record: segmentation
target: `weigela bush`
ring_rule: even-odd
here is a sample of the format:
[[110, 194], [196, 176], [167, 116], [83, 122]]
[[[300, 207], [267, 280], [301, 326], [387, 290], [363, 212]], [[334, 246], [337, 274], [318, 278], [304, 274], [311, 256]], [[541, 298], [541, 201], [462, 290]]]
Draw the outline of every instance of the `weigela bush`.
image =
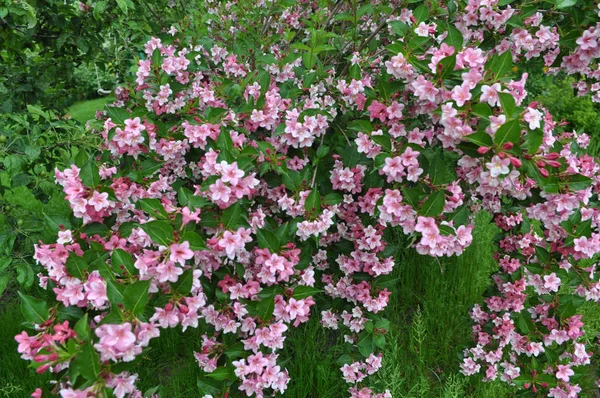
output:
[[583, 18], [572, 2], [529, 4], [494, 0], [419, 4], [386, 2], [361, 5], [323, 2], [208, 4], [205, 32], [189, 32], [181, 25], [147, 42], [133, 85], [119, 89], [116, 106], [109, 108], [101, 128], [102, 152], [91, 160], [78, 159], [68, 168], [55, 173], [81, 226], [59, 232], [57, 242], [37, 245], [35, 258], [47, 270], [38, 277], [48, 292], [48, 302], [23, 295], [23, 310], [35, 329], [18, 335], [19, 351], [40, 373], [50, 369], [58, 382], [53, 391], [64, 397], [141, 397], [132, 368], [163, 328], [204, 328], [201, 350], [192, 354], [204, 374], [199, 380], [200, 393], [264, 397], [284, 393], [291, 377], [279, 358], [288, 331], [317, 315], [325, 328], [338, 330], [349, 345], [340, 367], [351, 397], [389, 397], [385, 386], [371, 385], [369, 377], [380, 369], [389, 323], [382, 315], [390, 299], [389, 276], [395, 265], [389, 231], [395, 228], [412, 237], [416, 252], [433, 257], [460, 255], [473, 239], [472, 214], [483, 209], [492, 213], [503, 232], [496, 254], [500, 272], [492, 277], [496, 288], [472, 310], [474, 346], [464, 351], [463, 374], [482, 374], [485, 381], [497, 379], [554, 397], [577, 396], [591, 355], [578, 308], [586, 301], [600, 301], [600, 285], [593, 260], [600, 249], [597, 165], [585, 152], [590, 136], [567, 130], [537, 103], [527, 103], [526, 78], [515, 66], [530, 59], [551, 72], [563, 70], [596, 78], [598, 38], [596, 26], [569, 33], [562, 48], [560, 31], [598, 21], [592, 4]]

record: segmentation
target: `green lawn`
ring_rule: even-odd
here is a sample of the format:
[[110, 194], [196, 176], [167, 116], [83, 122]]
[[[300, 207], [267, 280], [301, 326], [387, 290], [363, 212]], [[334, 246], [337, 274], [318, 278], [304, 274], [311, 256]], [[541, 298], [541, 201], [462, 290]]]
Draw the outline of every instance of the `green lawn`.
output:
[[88, 100], [77, 102], [70, 107], [69, 108], [67, 113], [74, 119], [84, 124], [89, 120], [94, 118], [96, 111], [104, 109], [105, 104], [110, 103], [115, 101], [115, 96], [111, 94], [112, 95], [91, 100]]

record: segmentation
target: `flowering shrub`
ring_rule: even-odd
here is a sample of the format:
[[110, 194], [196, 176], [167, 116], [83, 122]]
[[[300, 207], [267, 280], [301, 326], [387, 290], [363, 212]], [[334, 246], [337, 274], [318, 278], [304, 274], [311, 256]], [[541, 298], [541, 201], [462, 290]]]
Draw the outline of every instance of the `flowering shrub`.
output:
[[[214, 5], [206, 9], [207, 33], [199, 42], [190, 42], [187, 32], [176, 28], [147, 42], [133, 85], [119, 89], [117, 106], [109, 108], [100, 133], [104, 142], [102, 154], [55, 173], [81, 226], [59, 232], [56, 243], [36, 245], [35, 259], [47, 270], [38, 276], [52, 303], [23, 295], [23, 311], [36, 330], [18, 335], [19, 351], [40, 372], [51, 370], [58, 380], [54, 392], [64, 397], [141, 396], [132, 367], [163, 328], [206, 328], [201, 350], [193, 354], [205, 376], [199, 379], [200, 393], [263, 397], [285, 392], [290, 376], [278, 357], [288, 330], [317, 315], [325, 328], [340, 330], [350, 348], [340, 360], [351, 397], [389, 397], [390, 392], [370, 386], [368, 377], [379, 370], [389, 322], [382, 315], [391, 295], [384, 285], [394, 266], [394, 248], [386, 241], [386, 228], [397, 228], [412, 236], [417, 253], [434, 257], [460, 255], [472, 240], [471, 214], [485, 208], [504, 232], [496, 254], [501, 271], [493, 277], [497, 289], [472, 311], [474, 346], [464, 352], [462, 371], [468, 375], [482, 373], [485, 380], [500, 380], [555, 397], [577, 396], [590, 355], [577, 309], [584, 301], [600, 301], [600, 282], [591, 261], [600, 250], [597, 165], [585, 152], [589, 136], [564, 130], [543, 107], [526, 101], [526, 74], [517, 77], [514, 62], [540, 58], [550, 72], [562, 69], [594, 78], [597, 40], [591, 27], [571, 50], [560, 45], [559, 27], [569, 27], [568, 13], [541, 5], [517, 7], [509, 1], [408, 4], [394, 2], [350, 7], [343, 2], [288, 2], [254, 5], [243, 2]], [[573, 26], [596, 23], [597, 17], [589, 12]], [[80, 315], [79, 321], [60, 318], [61, 308]], [[571, 7], [575, 2], [560, 1], [558, 8]]]

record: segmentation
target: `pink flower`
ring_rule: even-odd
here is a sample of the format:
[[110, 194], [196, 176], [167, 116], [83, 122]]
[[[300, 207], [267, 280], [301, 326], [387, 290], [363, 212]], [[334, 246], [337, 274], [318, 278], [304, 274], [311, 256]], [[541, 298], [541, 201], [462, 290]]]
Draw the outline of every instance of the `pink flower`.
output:
[[570, 377], [574, 375], [574, 372], [569, 366], [565, 365], [558, 365], [557, 367], [558, 369], [555, 375], [557, 379], [562, 380], [569, 383]]
[[189, 242], [186, 241], [180, 244], [172, 244], [170, 247], [171, 252], [170, 256], [170, 260], [175, 263], [178, 263], [183, 266], [185, 265], [185, 261], [190, 259], [194, 257], [194, 252], [190, 249]]

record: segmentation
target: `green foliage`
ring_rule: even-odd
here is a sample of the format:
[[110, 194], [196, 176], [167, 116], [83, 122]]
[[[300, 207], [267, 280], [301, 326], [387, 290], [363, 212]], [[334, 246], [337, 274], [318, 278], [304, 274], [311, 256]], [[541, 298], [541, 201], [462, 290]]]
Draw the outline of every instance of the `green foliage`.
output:
[[80, 153], [87, 153], [96, 145], [95, 140], [83, 131], [75, 122], [61, 120], [51, 111], [46, 111], [39, 107], [28, 106], [29, 114], [11, 115], [0, 115], [0, 295], [7, 288], [17, 283], [27, 290], [34, 284], [34, 275], [38, 270], [32, 258], [34, 245], [40, 241], [54, 241], [60, 226], [70, 228], [75, 220], [70, 219], [71, 210], [64, 200], [64, 194], [54, 182], [54, 167], [66, 167], [72, 159]]
[[584, 132], [592, 136], [591, 153], [596, 155], [599, 154], [600, 140], [600, 105], [592, 102], [589, 96], [577, 96], [577, 90], [571, 86], [576, 81], [572, 77], [540, 75], [542, 74], [530, 74], [527, 82], [527, 89], [529, 93], [529, 98], [538, 101], [547, 108], [557, 121], [566, 121], [570, 128], [579, 132]]
[[[158, 0], [150, 2], [134, 2], [130, 0], [110, 0], [87, 2], [68, 0], [0, 0], [0, 102], [0, 112], [23, 112], [28, 104], [38, 104], [57, 110], [64, 110], [76, 100], [95, 96], [99, 79], [103, 89], [114, 89], [120, 77], [128, 73], [143, 43], [153, 34], [180, 21], [191, 20], [199, 8], [195, 2], [171, 2], [167, 0]], [[100, 69], [97, 76], [94, 64]]]

